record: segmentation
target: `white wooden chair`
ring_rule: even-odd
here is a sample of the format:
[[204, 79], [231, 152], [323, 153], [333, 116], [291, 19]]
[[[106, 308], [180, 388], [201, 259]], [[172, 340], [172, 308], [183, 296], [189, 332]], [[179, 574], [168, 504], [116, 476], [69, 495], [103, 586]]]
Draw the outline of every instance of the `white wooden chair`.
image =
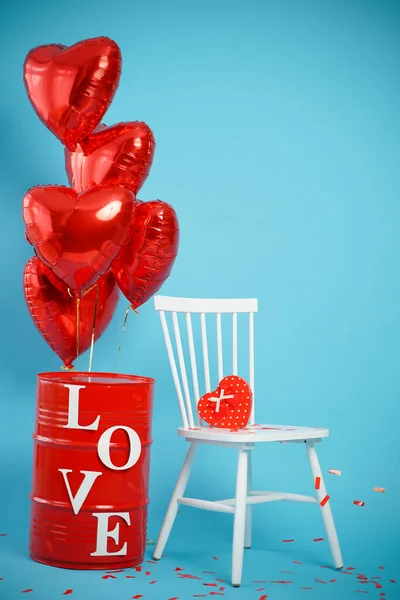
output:
[[[327, 429], [271, 425], [255, 425], [254, 380], [254, 314], [258, 309], [258, 299], [196, 299], [155, 296], [155, 308], [159, 312], [183, 422], [182, 427], [178, 428], [178, 434], [186, 439], [190, 446], [167, 511], [154, 552], [154, 559], [160, 560], [181, 504], [212, 511], [234, 514], [232, 565], [232, 585], [238, 587], [241, 582], [243, 558], [243, 549], [251, 547], [252, 517], [252, 505], [266, 502], [283, 501], [314, 503], [320, 506], [327, 537], [332, 555], [334, 566], [339, 569], [344, 566], [329, 501], [316, 451], [315, 445], [330, 434]], [[238, 375], [246, 379], [238, 369], [238, 343], [238, 316], [241, 312], [247, 315], [248, 381], [253, 392], [253, 410], [247, 428], [239, 431], [203, 426], [197, 411], [197, 403], [201, 396], [192, 317], [200, 315], [201, 345], [203, 357], [205, 388], [203, 393], [213, 391], [224, 375]], [[305, 443], [312, 474], [315, 497], [283, 492], [253, 490], [251, 482], [251, 453], [257, 442], [282, 442]], [[238, 450], [238, 460], [235, 498], [218, 501], [211, 501], [186, 497], [184, 493], [189, 478], [197, 445], [206, 443], [234, 447]], [[209, 347], [206, 318], [209, 314], [215, 324], [218, 364], [215, 385], [211, 385], [209, 358]], [[229, 336], [232, 341], [232, 364], [224, 373], [223, 356], [222, 314], [231, 314], [232, 328]], [[184, 346], [188, 347], [194, 394], [191, 394], [184, 355]], [[179, 374], [167, 318], [167, 313], [172, 313], [172, 325], [179, 368]], [[181, 336], [178, 313], [183, 313], [186, 323], [186, 337]]]

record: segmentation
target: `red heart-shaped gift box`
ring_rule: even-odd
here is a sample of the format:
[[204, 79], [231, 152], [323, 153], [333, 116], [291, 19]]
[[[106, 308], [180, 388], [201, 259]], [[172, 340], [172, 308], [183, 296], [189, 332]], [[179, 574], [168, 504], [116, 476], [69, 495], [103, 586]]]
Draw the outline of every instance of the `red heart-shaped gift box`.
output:
[[236, 429], [245, 427], [249, 420], [252, 409], [252, 392], [247, 382], [239, 376], [231, 375], [222, 379], [215, 391], [207, 393], [198, 401], [198, 412], [202, 420], [215, 427], [222, 428]]

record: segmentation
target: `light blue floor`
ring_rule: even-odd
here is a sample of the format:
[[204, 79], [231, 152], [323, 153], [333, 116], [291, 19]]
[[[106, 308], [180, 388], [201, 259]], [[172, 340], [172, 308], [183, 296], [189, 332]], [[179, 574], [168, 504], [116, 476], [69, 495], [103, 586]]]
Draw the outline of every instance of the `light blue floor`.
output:
[[[156, 564], [151, 563], [151, 546], [147, 549], [145, 561], [140, 572], [135, 569], [126, 569], [105, 580], [103, 572], [82, 572], [57, 569], [37, 564], [29, 559], [21, 539], [14, 538], [15, 528], [11, 527], [8, 536], [1, 538], [0, 553], [1, 566], [0, 597], [5, 600], [20, 599], [22, 590], [33, 589], [25, 594], [29, 599], [52, 600], [62, 597], [67, 590], [74, 590], [70, 595], [73, 600], [126, 600], [141, 596], [145, 600], [168, 600], [172, 598], [183, 600], [199, 597], [210, 597], [232, 599], [280, 599], [287, 598], [342, 599], [353, 598], [355, 593], [362, 597], [379, 598], [381, 593], [386, 593], [385, 599], [394, 600], [399, 598], [399, 583], [390, 582], [399, 575], [399, 569], [387, 568], [381, 570], [378, 557], [360, 555], [356, 561], [345, 565], [356, 569], [343, 573], [319, 566], [319, 555], [312, 542], [281, 547], [278, 542], [275, 549], [261, 550], [257, 544], [255, 548], [246, 551], [242, 588], [234, 589], [229, 585], [230, 569], [230, 550], [226, 542], [218, 536], [217, 530], [208, 550], [202, 544], [200, 549], [193, 547], [195, 539], [186, 528], [186, 533], [179, 527], [180, 533], [171, 540], [167, 557]], [[318, 549], [323, 562], [329, 562], [329, 555], [325, 543], [321, 542]], [[367, 584], [360, 578], [360, 574], [368, 578]], [[297, 560], [303, 564], [295, 564], [293, 560]]]

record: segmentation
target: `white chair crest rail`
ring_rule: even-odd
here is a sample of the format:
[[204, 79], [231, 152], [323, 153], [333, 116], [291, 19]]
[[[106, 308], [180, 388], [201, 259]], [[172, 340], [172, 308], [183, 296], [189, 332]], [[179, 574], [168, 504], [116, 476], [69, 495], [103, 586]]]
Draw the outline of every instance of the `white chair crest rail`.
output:
[[[316, 451], [315, 445], [330, 434], [328, 430], [319, 428], [256, 424], [255, 417], [254, 358], [254, 315], [258, 310], [258, 299], [198, 299], [155, 296], [155, 308], [159, 312], [183, 422], [178, 432], [190, 445], [167, 511], [154, 552], [154, 560], [160, 560], [180, 506], [182, 504], [201, 509], [234, 514], [232, 564], [232, 585], [236, 587], [241, 583], [243, 559], [243, 549], [251, 547], [252, 519], [252, 505], [276, 501], [287, 501], [319, 504], [335, 568], [343, 568], [342, 557], [328, 497]], [[315, 497], [283, 492], [253, 490], [251, 480], [251, 453], [257, 442], [282, 442], [305, 443], [312, 474]], [[238, 451], [238, 459], [235, 498], [218, 501], [209, 501], [184, 496], [191, 470], [196, 448], [204, 443], [235, 447]], [[224, 376], [237, 374], [247, 380], [253, 392], [253, 410], [246, 429], [234, 431], [203, 425], [197, 411], [197, 404], [202, 394], [213, 390]], [[238, 371], [238, 350], [244, 342], [238, 339], [238, 318], [247, 319], [247, 378], [243, 374], [243, 370]], [[207, 321], [215, 326], [217, 354], [217, 379], [214, 386], [211, 385], [209, 351], [210, 333], [207, 329]], [[224, 369], [223, 333], [222, 316], [227, 314], [231, 322], [228, 333], [231, 349], [231, 364]], [[196, 318], [200, 320], [199, 332], [201, 343], [195, 346], [194, 323]], [[200, 346], [203, 360], [198, 363], [196, 353]], [[185, 337], [181, 333], [182, 318], [185, 323]], [[175, 352], [171, 338], [175, 337]], [[200, 379], [204, 379], [204, 387], [200, 385]], [[186, 360], [184, 347], [188, 349]], [[189, 364], [191, 373], [186, 369]]]

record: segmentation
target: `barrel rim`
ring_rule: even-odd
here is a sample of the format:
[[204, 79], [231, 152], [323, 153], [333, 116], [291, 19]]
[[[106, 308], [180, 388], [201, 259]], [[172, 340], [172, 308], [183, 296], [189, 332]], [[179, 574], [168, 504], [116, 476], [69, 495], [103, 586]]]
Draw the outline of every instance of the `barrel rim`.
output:
[[[38, 380], [42, 381], [46, 381], [54, 383], [70, 383], [72, 379], [76, 380], [76, 384], [79, 385], [79, 378], [90, 378], [90, 381], [83, 381], [82, 383], [93, 385], [117, 385], [124, 386], [132, 384], [154, 384], [155, 380], [151, 377], [128, 374], [101, 372], [69, 371], [62, 372], [56, 371], [51, 372], [46, 372], [38, 373], [37, 376]], [[108, 378], [114, 380], [113, 382], [96, 381], [96, 378]], [[124, 381], [117, 381], [120, 379], [124, 379]], [[126, 381], [128, 378], [129, 382]]]

